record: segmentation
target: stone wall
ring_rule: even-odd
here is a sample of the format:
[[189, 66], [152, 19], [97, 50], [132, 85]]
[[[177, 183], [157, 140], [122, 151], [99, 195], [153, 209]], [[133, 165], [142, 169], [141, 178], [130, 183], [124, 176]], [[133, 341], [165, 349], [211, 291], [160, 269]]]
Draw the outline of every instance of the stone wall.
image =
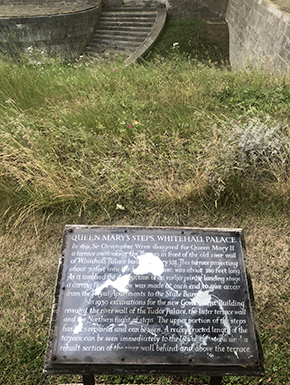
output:
[[290, 64], [290, 15], [279, 10], [274, 4], [269, 1], [263, 0], [229, 0], [226, 16], [226, 20], [228, 24], [230, 40], [229, 41], [230, 61], [233, 68], [241, 68], [250, 64], [262, 66], [268, 69], [278, 69], [285, 70]]
[[142, 6], [154, 6], [158, 5], [162, 6], [166, 6], [168, 10], [169, 17], [176, 18], [187, 18], [185, 19], [202, 18], [208, 20], [220, 20], [224, 18], [225, 13], [228, 0], [103, 0], [103, 6], [114, 6], [124, 4]]
[[36, 48], [52, 56], [56, 55], [62, 58], [74, 58], [80, 55], [92, 37], [101, 12], [101, 0], [94, 1], [95, 6], [79, 12], [58, 14], [46, 16], [20, 17], [0, 17], [0, 32], [1, 50], [6, 51], [13, 55], [22, 52], [26, 52], [29, 47]]
[[221, 20], [224, 18], [226, 10], [228, 0], [168, 0], [169, 6], [169, 16], [176, 18], [187, 18], [185, 19], [202, 18], [208, 20]]

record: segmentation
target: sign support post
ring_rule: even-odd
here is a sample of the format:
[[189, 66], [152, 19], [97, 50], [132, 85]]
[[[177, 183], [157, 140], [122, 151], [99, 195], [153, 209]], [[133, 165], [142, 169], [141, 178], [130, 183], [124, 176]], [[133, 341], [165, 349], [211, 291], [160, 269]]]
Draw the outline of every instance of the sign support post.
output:
[[222, 377], [212, 377], [211, 376], [209, 385], [220, 385], [222, 381]]
[[94, 375], [83, 375], [83, 384], [86, 385], [95, 385], [95, 382]]

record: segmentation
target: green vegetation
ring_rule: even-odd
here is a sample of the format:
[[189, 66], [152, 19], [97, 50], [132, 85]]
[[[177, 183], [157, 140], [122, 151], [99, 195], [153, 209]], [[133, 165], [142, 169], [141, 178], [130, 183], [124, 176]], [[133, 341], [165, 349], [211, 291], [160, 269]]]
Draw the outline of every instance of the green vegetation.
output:
[[209, 27], [203, 20], [169, 20], [166, 28], [162, 35], [162, 39], [157, 42], [154, 50], [149, 55], [147, 59], [155, 58], [160, 56], [168, 58], [172, 60], [180, 60], [180, 56], [189, 59], [199, 62], [207, 63], [214, 62], [219, 64], [224, 63], [228, 60], [228, 45], [227, 38], [221, 29], [215, 32], [219, 34], [219, 36], [215, 36], [215, 43], [211, 39]]
[[272, 2], [276, 4], [280, 10], [285, 11], [283, 12], [288, 12], [289, 14], [290, 10], [290, 1], [288, 0], [272, 0]]
[[[1, 215], [0, 252], [1, 286], [0, 351], [0, 384], [57, 384], [77, 381], [78, 377], [60, 376], [44, 377], [42, 370], [57, 265], [63, 227], [67, 223], [213, 227], [240, 227], [244, 229], [248, 253], [248, 264], [252, 277], [265, 358], [266, 378], [226, 378], [224, 384], [262, 384], [289, 385], [290, 360], [289, 299], [289, 237], [290, 149], [289, 145], [290, 79], [288, 75], [266, 73], [260, 70], [229, 71], [226, 65], [214, 64], [207, 54], [200, 60], [199, 46], [207, 47], [205, 52], [212, 52], [208, 42], [184, 49], [180, 34], [169, 31], [167, 37], [144, 62], [130, 67], [124, 65], [122, 59], [62, 64], [57, 61], [47, 60], [14, 62], [4, 57], [0, 61], [0, 207]], [[154, 378], [146, 376], [124, 378], [105, 376], [97, 381], [111, 383], [205, 384], [207, 379], [166, 377]], [[161, 52], [161, 45], [167, 48], [166, 55]]]

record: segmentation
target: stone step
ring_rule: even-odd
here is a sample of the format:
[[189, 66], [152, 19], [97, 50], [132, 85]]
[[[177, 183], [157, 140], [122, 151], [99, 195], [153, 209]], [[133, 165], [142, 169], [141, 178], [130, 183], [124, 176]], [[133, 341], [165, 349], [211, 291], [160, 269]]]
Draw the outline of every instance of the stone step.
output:
[[[100, 30], [113, 31], [111, 32], [117, 31], [115, 32], [122, 31], [126, 32], [125, 31], [133, 33], [137, 33], [137, 32], [149, 34], [151, 30], [151, 27], [139, 27], [128, 25], [129, 26], [119, 25], [113, 25], [108, 27], [106, 26], [100, 26]], [[97, 32], [99, 29], [95, 32], [97, 33]]]
[[100, 20], [99, 24], [101, 25], [104, 24], [114, 24], [114, 23], [118, 24], [135, 23], [136, 25], [140, 25], [144, 26], [145, 25], [149, 26], [153, 24], [155, 20], [156, 19], [152, 19], [136, 18], [133, 17], [129, 18], [105, 18], [101, 17]]
[[114, 47], [100, 44], [100, 45], [92, 47], [87, 47], [85, 55], [93, 56], [95, 54], [101, 54], [108, 53], [113, 54], [120, 53], [129, 55], [133, 53], [135, 51], [136, 47], [127, 47], [123, 46], [119, 47]]
[[149, 18], [133, 16], [128, 15], [128, 16], [121, 17], [115, 16], [110, 17], [112, 16], [105, 17], [107, 16], [103, 16], [100, 18], [100, 22], [113, 21], [119, 21], [124, 22], [129, 21], [135, 21], [149, 23], [154, 23], [155, 19], [155, 17], [151, 17]]
[[134, 17], [151, 18], [155, 18], [156, 16], [156, 11], [146, 12], [142, 11], [136, 12], [129, 10], [131, 11], [115, 11], [117, 12], [109, 11], [102, 11], [101, 17], [119, 17], [121, 18], [124, 17]]
[[[157, 19], [159, 20], [161, 9], [154, 9], [150, 10], [138, 7], [123, 6], [125, 7], [107, 8], [103, 8], [97, 29], [88, 47], [86, 48], [85, 55], [91, 57], [99, 54], [104, 55], [120, 53], [125, 56], [135, 57], [135, 52], [141, 52], [141, 55], [152, 43], [151, 35]], [[156, 35], [155, 31], [152, 35]]]
[[112, 35], [103, 33], [104, 34], [96, 34], [92, 40], [91, 43], [105, 40], [119, 41], [136, 42], [140, 44], [141, 43], [144, 41], [144, 37], [136, 36], [131, 36], [120, 34], [116, 34]]
[[90, 42], [89, 46], [96, 46], [99, 44], [105, 44], [124, 45], [126, 44], [131, 45], [138, 46], [140, 45], [140, 41], [133, 40], [129, 40], [125, 37], [120, 36], [120, 38], [118, 39], [113, 38], [115, 37], [109, 36], [103, 36], [105, 37], [101, 37], [98, 39], [94, 39]]
[[156, 8], [149, 9], [151, 8], [137, 7], [124, 6], [122, 7], [103, 7], [102, 9], [102, 13], [121, 13], [136, 12], [142, 14], [142, 13], [146, 14], [150, 14], [155, 13], [156, 15]]
[[97, 39], [99, 40], [97, 41], [93, 41], [90, 43], [90, 47], [98, 46], [99, 44], [106, 45], [111, 45], [120, 47], [123, 46], [138, 47], [140, 44], [140, 42], [136, 41], [121, 40], [117, 40], [108, 38]]
[[145, 31], [141, 31], [137, 28], [133, 29], [134, 28], [125, 29], [121, 29], [118, 28], [114, 29], [98, 29], [95, 34], [93, 38], [97, 37], [100, 35], [107, 34], [105, 35], [110, 35], [114, 36], [120, 34], [123, 36], [133, 36], [131, 35], [138, 37], [143, 38], [143, 41], [148, 35], [148, 31], [149, 33], [150, 29]]
[[[92, 46], [87, 47], [86, 53], [101, 53], [105, 51], [112, 51], [116, 52], [117, 48], [119, 53], [119, 51], [130, 51], [130, 47], [122, 46], [118, 47], [114, 46], [110, 46], [103, 44], [100, 44]], [[135, 47], [131, 47], [131, 51], [136, 49], [135, 48]]]
[[143, 31], [145, 28], [150, 31], [152, 27], [152, 23], [141, 23], [135, 22], [131, 21], [133, 22], [114, 22], [100, 23], [99, 26], [100, 29], [112, 29], [117, 27], [122, 28], [136, 28], [141, 31]]

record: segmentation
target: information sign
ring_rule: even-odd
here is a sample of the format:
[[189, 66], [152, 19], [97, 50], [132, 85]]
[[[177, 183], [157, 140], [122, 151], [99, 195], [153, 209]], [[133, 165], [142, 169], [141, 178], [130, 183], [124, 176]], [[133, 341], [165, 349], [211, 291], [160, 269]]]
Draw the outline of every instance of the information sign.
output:
[[230, 374], [263, 375], [260, 345], [253, 318], [251, 286], [245, 269], [241, 230], [236, 229], [162, 228], [66, 226], [64, 234], [63, 247], [59, 268], [45, 368], [48, 373], [83, 373], [87, 372], [103, 374], [110, 373], [160, 373], [225, 375]]

